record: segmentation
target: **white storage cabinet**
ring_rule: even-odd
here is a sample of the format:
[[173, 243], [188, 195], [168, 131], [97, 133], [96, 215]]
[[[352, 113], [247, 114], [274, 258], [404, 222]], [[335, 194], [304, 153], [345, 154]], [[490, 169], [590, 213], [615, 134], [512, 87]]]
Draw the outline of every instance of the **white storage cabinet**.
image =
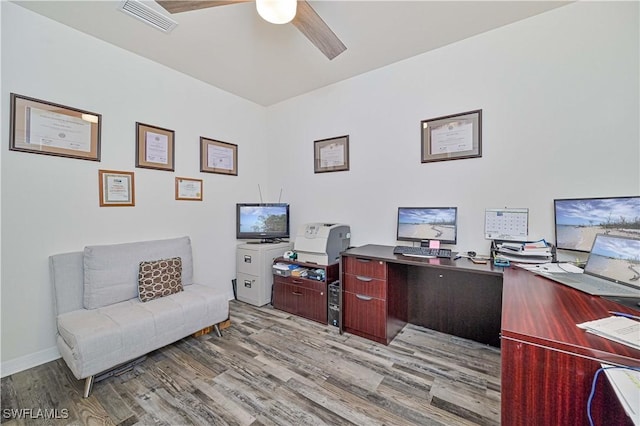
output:
[[262, 306], [271, 302], [273, 279], [272, 265], [274, 260], [279, 257], [282, 257], [285, 252], [292, 249], [293, 243], [285, 242], [287, 243], [257, 244], [245, 243], [237, 246], [236, 267], [236, 291], [238, 300], [257, 306]]

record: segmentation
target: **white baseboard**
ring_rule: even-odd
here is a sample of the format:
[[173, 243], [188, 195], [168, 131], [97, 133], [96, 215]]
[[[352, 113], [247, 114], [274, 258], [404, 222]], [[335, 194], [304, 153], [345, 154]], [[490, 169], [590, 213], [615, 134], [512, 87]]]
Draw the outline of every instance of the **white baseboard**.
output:
[[0, 377], [4, 378], [5, 377], [28, 369], [60, 358], [61, 356], [56, 346], [34, 353], [21, 357], [6, 361], [0, 364]]

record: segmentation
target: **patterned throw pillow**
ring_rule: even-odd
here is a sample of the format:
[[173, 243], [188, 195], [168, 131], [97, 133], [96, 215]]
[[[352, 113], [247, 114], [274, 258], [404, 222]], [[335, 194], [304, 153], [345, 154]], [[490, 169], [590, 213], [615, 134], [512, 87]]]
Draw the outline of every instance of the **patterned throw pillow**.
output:
[[175, 258], [164, 259], [153, 261], [144, 261], [139, 263], [138, 288], [139, 298], [141, 302], [145, 302], [179, 292], [183, 291], [182, 280], [182, 261], [180, 257], [173, 257]]

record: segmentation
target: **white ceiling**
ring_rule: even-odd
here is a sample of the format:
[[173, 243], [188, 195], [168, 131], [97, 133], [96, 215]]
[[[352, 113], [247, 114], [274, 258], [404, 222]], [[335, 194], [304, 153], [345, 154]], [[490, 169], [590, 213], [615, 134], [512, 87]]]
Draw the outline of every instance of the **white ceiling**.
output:
[[253, 2], [235, 4], [171, 15], [154, 2], [144, 2], [178, 22], [178, 27], [166, 34], [118, 10], [119, 1], [49, 1], [14, 1], [19, 5], [88, 34], [184, 73], [236, 95], [266, 106], [369, 71], [549, 10], [569, 3], [554, 1], [347, 1], [336, 0], [310, 1], [311, 5], [348, 48], [331, 62], [291, 24], [277, 25], [267, 23], [258, 16]]

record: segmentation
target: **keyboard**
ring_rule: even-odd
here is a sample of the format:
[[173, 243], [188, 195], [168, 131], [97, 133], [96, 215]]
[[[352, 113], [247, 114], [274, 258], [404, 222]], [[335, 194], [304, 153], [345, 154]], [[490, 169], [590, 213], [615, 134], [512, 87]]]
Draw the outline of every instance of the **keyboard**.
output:
[[434, 248], [423, 247], [403, 246], [395, 246], [393, 253], [408, 256], [420, 257], [429, 258], [451, 258], [452, 252], [450, 249]]

